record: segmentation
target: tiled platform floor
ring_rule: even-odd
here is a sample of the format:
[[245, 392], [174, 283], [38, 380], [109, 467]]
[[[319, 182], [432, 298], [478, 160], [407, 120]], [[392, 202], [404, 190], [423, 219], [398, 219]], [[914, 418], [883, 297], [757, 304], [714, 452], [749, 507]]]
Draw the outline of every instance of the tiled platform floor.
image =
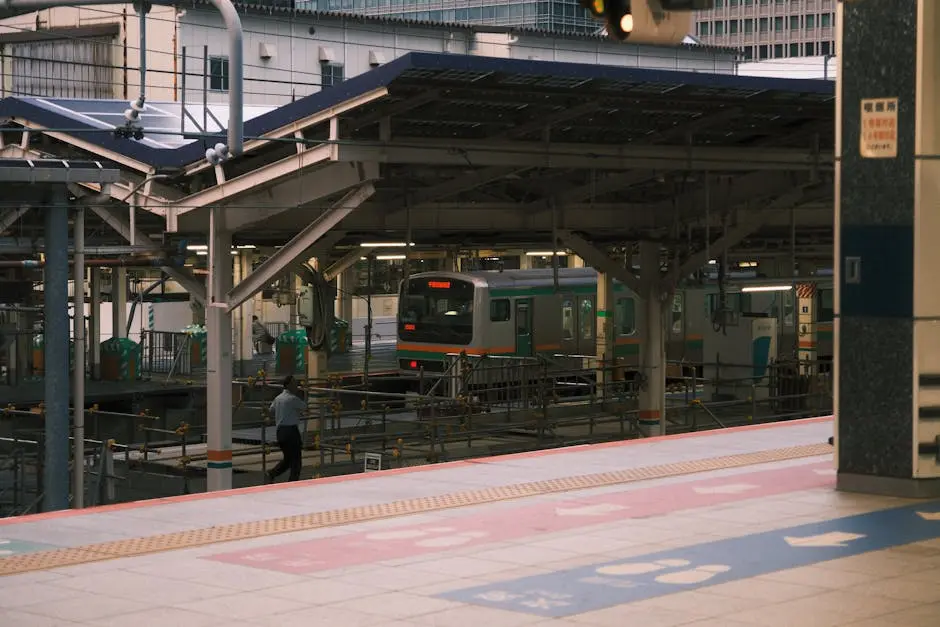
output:
[[[835, 493], [831, 454], [444, 509], [429, 507], [422, 513], [276, 535], [260, 532], [248, 539], [0, 576], [0, 626], [205, 626], [456, 627], [574, 626], [817, 627], [935, 627], [940, 621], [940, 504]], [[0, 560], [72, 547], [349, 508], [582, 475], [643, 468], [824, 443], [833, 429], [827, 418], [785, 424], [497, 458], [370, 475], [110, 507], [99, 510], [0, 521]]]

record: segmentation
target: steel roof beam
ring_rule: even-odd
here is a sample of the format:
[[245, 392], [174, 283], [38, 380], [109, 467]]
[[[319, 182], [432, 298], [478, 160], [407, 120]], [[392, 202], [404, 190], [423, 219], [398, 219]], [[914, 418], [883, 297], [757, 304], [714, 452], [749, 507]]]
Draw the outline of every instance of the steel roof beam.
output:
[[418, 205], [467, 192], [510, 175], [524, 171], [529, 168], [503, 167], [496, 166], [479, 170], [463, 176], [458, 177], [447, 182], [414, 191], [409, 199], [414, 205]]
[[639, 277], [619, 263], [612, 259], [603, 251], [599, 249], [582, 237], [570, 231], [559, 231], [559, 239], [564, 243], [593, 268], [600, 272], [607, 274], [627, 287], [637, 294], [643, 294], [642, 283]]
[[349, 121], [347, 128], [348, 132], [354, 132], [374, 124], [379, 123], [382, 119], [402, 114], [424, 105], [436, 99], [440, 94], [439, 90], [431, 89], [423, 91], [417, 95], [407, 99], [386, 106], [381, 108], [377, 111], [364, 116], [360, 118], [354, 118]]
[[259, 292], [287, 268], [293, 265], [325, 235], [371, 196], [375, 190], [372, 182], [366, 182], [348, 193], [338, 202], [319, 216], [285, 245], [279, 249], [230, 291], [227, 296], [227, 310], [231, 312]]
[[323, 273], [324, 280], [328, 282], [334, 279], [347, 269], [357, 262], [363, 254], [364, 248], [360, 246], [357, 246], [347, 252], [338, 260], [329, 266]]
[[808, 190], [816, 184], [807, 184], [798, 186], [775, 199], [757, 216], [749, 216], [735, 226], [728, 229], [727, 233], [723, 235], [704, 249], [692, 254], [677, 267], [669, 273], [666, 280], [668, 284], [675, 284], [684, 276], [704, 266], [710, 258], [721, 254], [726, 250], [738, 244], [766, 223], [768, 212], [776, 212], [795, 207], [809, 199], [816, 197], [824, 191], [817, 189], [808, 196]]
[[808, 170], [831, 169], [833, 161], [832, 155], [816, 155], [803, 149], [757, 149], [726, 147], [640, 146], [624, 146], [518, 142], [431, 141], [409, 138], [398, 138], [391, 142], [343, 142], [336, 145], [335, 160], [384, 163], [487, 166], [602, 169], [613, 170], [627, 169], [696, 170], [727, 171]]
[[513, 127], [507, 131], [494, 135], [494, 137], [509, 138], [518, 138], [537, 131], [580, 117], [584, 115], [588, 115], [598, 110], [600, 104], [595, 99], [588, 102], [571, 108], [563, 108], [547, 115]]
[[[183, 268], [176, 268], [167, 266], [159, 268], [183, 287], [195, 301], [205, 304], [207, 298], [205, 284]], [[110, 207], [94, 204], [89, 207], [106, 223], [126, 240], [131, 242], [131, 231], [129, 221]], [[135, 241], [155, 252], [162, 252], [161, 247], [151, 241], [145, 233], [137, 229], [135, 235]]]
[[21, 217], [27, 212], [28, 212], [30, 207], [25, 206], [6, 211], [0, 218], [0, 232], [4, 232], [16, 222]]

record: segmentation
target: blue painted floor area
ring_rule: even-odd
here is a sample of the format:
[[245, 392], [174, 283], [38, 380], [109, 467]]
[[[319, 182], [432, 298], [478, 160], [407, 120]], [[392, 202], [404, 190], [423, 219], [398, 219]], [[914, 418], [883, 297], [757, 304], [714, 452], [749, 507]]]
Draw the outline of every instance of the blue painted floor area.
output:
[[719, 584], [907, 544], [940, 538], [940, 500], [723, 540], [611, 562], [448, 592], [437, 596], [443, 599], [554, 618], [559, 618], [612, 607], [675, 593]]
[[23, 541], [19, 540], [7, 539], [0, 537], [0, 559], [18, 554], [35, 552], [60, 548], [56, 546], [47, 544]]

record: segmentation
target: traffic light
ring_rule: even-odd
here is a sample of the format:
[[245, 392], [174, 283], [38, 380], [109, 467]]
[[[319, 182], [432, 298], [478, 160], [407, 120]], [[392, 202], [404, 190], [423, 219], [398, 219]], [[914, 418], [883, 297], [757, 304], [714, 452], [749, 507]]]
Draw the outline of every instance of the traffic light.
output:
[[634, 20], [631, 8], [631, 0], [579, 0], [581, 6], [590, 12], [593, 16], [602, 19], [606, 22], [606, 29], [609, 35], [621, 41], [625, 40], [633, 32]]
[[[669, 32], [667, 39], [672, 38], [674, 34], [669, 31], [682, 27], [678, 23], [690, 22], [692, 12], [714, 8], [716, 0], [579, 0], [579, 4], [596, 18], [605, 21], [607, 34], [619, 41], [623, 41], [635, 34], [634, 39], [665, 44], [663, 32]], [[678, 43], [687, 32], [677, 33], [674, 43]]]

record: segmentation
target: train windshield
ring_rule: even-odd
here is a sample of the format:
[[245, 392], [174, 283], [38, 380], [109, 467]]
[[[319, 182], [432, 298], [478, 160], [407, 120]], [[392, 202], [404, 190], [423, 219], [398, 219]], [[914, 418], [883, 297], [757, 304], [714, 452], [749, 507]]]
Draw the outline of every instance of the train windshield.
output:
[[456, 345], [465, 345], [471, 343], [473, 332], [473, 304], [474, 286], [470, 282], [444, 278], [409, 279], [406, 290], [404, 282], [399, 304], [398, 333], [401, 340]]

